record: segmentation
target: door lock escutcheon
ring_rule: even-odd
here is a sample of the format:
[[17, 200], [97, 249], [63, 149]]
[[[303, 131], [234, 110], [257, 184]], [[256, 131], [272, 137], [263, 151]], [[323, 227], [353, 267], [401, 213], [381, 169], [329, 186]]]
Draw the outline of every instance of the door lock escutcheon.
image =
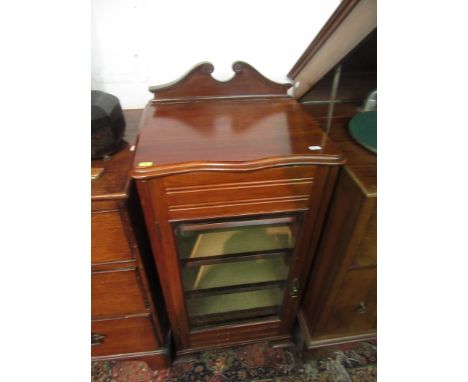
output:
[[299, 295], [299, 281], [297, 278], [293, 278], [295, 279], [291, 280], [289, 291], [292, 298], [297, 298]]

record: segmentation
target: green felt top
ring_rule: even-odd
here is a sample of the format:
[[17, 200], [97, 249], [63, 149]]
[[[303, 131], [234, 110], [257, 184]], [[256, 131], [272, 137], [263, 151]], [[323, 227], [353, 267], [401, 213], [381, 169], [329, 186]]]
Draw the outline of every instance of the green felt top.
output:
[[349, 131], [351, 135], [357, 142], [370, 151], [377, 154], [377, 111], [370, 111], [355, 115], [351, 120], [349, 124]]

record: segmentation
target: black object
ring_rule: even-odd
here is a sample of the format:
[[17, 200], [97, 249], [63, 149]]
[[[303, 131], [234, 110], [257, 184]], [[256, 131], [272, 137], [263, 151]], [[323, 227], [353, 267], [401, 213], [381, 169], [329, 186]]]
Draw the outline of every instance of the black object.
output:
[[92, 159], [100, 159], [117, 151], [122, 145], [122, 141], [125, 130], [125, 119], [118, 98], [110, 94], [96, 90], [91, 90], [91, 155]]

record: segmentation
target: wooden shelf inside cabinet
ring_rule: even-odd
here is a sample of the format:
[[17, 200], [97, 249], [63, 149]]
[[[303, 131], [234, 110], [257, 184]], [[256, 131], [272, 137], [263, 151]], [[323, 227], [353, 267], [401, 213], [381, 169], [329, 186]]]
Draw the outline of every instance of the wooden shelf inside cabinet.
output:
[[197, 296], [208, 296], [223, 295], [231, 293], [245, 292], [273, 288], [281, 288], [285, 286], [286, 280], [274, 280], [272, 281], [257, 282], [248, 284], [233, 285], [226, 287], [218, 287], [199, 289], [185, 291], [185, 295], [188, 297]]
[[198, 268], [188, 268], [182, 269], [182, 277], [184, 285], [186, 291], [194, 291], [225, 287], [225, 288], [242, 285], [253, 285], [260, 283], [279, 281], [287, 279], [291, 259], [283, 256], [266, 259], [249, 259], [227, 264], [223, 263], [212, 265], [201, 266]]
[[271, 82], [245, 62], [238, 62], [233, 65], [234, 77], [226, 82], [218, 82], [211, 75], [214, 66], [206, 62], [199, 65], [173, 84], [149, 88], [155, 97], [146, 107], [142, 118], [131, 175], [136, 181], [165, 298], [178, 355], [208, 347], [237, 344], [246, 341], [270, 339], [286, 342], [290, 341], [301, 292], [313, 259], [314, 250], [338, 169], [344, 162], [344, 157], [318, 126], [286, 92], [290, 85]]
[[289, 253], [294, 246], [294, 241], [297, 231], [298, 222], [295, 216], [290, 216], [273, 219], [269, 218], [219, 222], [200, 224], [179, 224], [175, 230], [175, 234], [178, 245], [178, 252], [182, 264], [196, 264], [201, 262], [208, 263], [215, 263], [240, 260], [244, 258], [265, 258], [269, 256], [277, 256], [283, 253]]
[[190, 258], [181, 259], [181, 267], [197, 267], [203, 265], [209, 265], [222, 263], [235, 262], [244, 260], [263, 259], [271, 258], [281, 256], [291, 256], [292, 252], [291, 248], [284, 248], [276, 250], [270, 250], [249, 252], [212, 256], [206, 256], [202, 257]]

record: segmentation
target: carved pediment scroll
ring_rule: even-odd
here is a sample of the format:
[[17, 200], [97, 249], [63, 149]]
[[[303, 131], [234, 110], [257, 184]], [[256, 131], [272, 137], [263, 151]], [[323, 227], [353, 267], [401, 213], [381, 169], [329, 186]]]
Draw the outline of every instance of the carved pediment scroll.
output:
[[154, 95], [153, 103], [164, 102], [172, 102], [192, 100], [198, 100], [230, 98], [254, 98], [289, 97], [287, 91], [293, 84], [280, 84], [270, 80], [265, 77], [250, 65], [241, 61], [237, 61], [232, 66], [235, 75], [230, 79], [226, 81], [217, 81], [211, 74], [214, 70], [214, 66], [208, 62], [204, 62], [197, 65], [181, 78], [171, 83], [164, 85], [150, 87], [149, 89]]

